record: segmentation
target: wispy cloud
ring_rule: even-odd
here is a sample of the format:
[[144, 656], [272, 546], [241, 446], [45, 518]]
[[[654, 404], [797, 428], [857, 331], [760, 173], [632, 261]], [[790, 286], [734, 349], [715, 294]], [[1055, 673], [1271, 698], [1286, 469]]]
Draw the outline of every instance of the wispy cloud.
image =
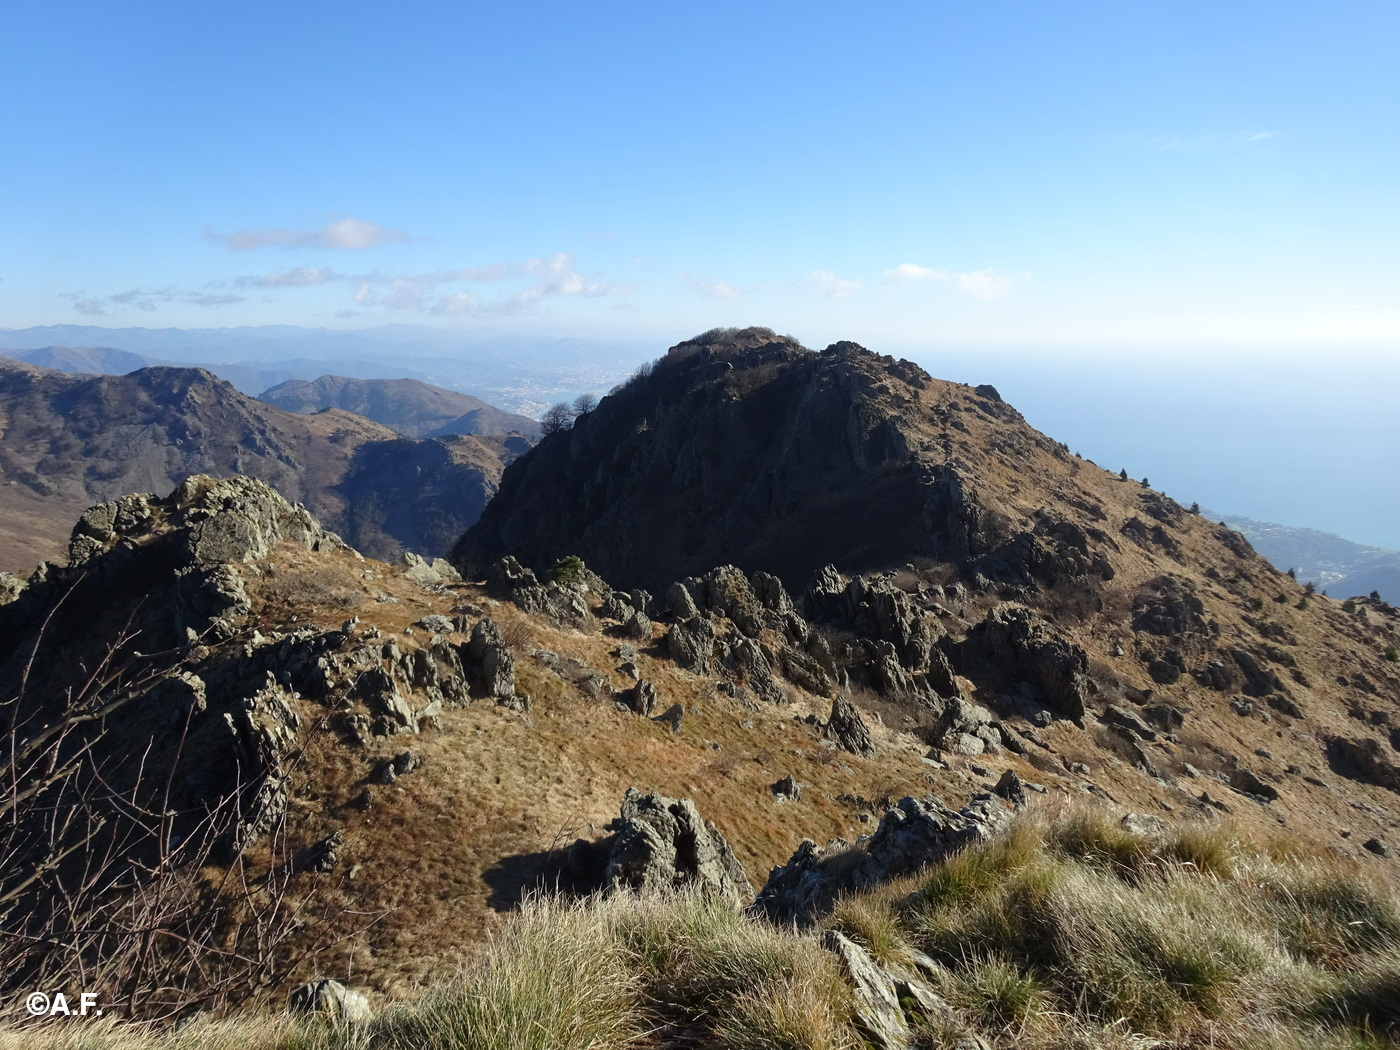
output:
[[205, 290], [182, 289], [173, 287], [151, 288], [138, 287], [103, 297], [87, 297], [79, 293], [66, 296], [73, 301], [75, 311], [86, 316], [107, 315], [110, 307], [155, 312], [161, 304], [177, 302], [206, 307], [218, 307], [245, 301], [245, 297], [231, 292], [212, 292]]
[[713, 281], [706, 277], [682, 272], [678, 275], [680, 280], [707, 298], [722, 300], [731, 300], [740, 297], [741, 293], [739, 287], [723, 282]]
[[206, 239], [224, 245], [234, 251], [251, 251], [269, 247], [288, 249], [309, 248], [364, 250], [395, 242], [409, 242], [412, 238], [403, 231], [387, 228], [373, 221], [349, 217], [334, 220], [321, 228], [309, 230], [292, 230], [269, 227], [238, 230], [225, 234], [206, 227], [204, 234]]
[[861, 289], [861, 282], [856, 279], [839, 279], [834, 272], [825, 270], [816, 270], [809, 273], [804, 279], [823, 294], [833, 298], [845, 298], [850, 296]]
[[883, 273], [883, 283], [895, 286], [908, 286], [924, 282], [930, 282], [947, 285], [961, 294], [983, 300], [993, 300], [1006, 297], [1011, 292], [1012, 284], [1011, 279], [991, 268], [960, 273], [945, 269], [928, 268], [912, 263], [904, 263]]
[[[209, 307], [225, 306], [246, 300], [237, 290], [258, 289], [293, 290], [338, 284], [349, 285], [354, 311], [400, 312], [439, 316], [512, 314], [527, 311], [552, 298], [574, 296], [586, 298], [629, 295], [633, 288], [577, 272], [572, 255], [559, 253], [546, 257], [420, 274], [381, 272], [350, 274], [328, 267], [302, 267], [207, 282], [201, 289], [161, 288], [136, 288], [103, 297], [89, 298], [82, 292], [67, 296], [79, 312], [93, 316], [109, 312], [109, 307], [153, 311], [161, 304], [176, 302]], [[525, 284], [518, 290], [489, 297], [465, 285], [494, 283], [511, 280]]]
[[263, 287], [267, 288], [288, 287], [307, 287], [347, 278], [330, 268], [298, 267], [290, 270], [259, 275], [245, 275], [235, 278], [232, 283], [237, 287]]
[[1263, 142], [1281, 137], [1284, 133], [1278, 130], [1246, 129], [1232, 132], [1217, 132], [1190, 134], [1143, 134], [1111, 137], [1108, 141], [1117, 146], [1162, 153], [1173, 152], [1207, 152], [1246, 148]]

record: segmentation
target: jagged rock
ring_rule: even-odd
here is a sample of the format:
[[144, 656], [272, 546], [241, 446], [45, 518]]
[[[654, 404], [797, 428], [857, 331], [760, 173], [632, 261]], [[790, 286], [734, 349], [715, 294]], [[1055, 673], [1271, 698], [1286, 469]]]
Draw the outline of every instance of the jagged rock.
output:
[[690, 621], [699, 616], [700, 612], [690, 591], [680, 581], [671, 584], [667, 590], [666, 597], [667, 607], [672, 618], [678, 622]]
[[769, 659], [759, 642], [742, 634], [737, 634], [718, 641], [723, 653], [723, 663], [728, 670], [740, 676], [753, 691], [770, 703], [785, 703], [787, 698], [774, 679]]
[[1400, 792], [1400, 767], [1386, 757], [1378, 740], [1366, 737], [1354, 740], [1334, 735], [1326, 739], [1327, 754], [1335, 770], [1349, 777]]
[[634, 788], [628, 788], [608, 854], [603, 883], [609, 892], [668, 890], [695, 885], [727, 899], [752, 896], [752, 886], [729, 845], [713, 823], [702, 819], [691, 799], [676, 800], [653, 793], [643, 796]]
[[1244, 692], [1249, 696], [1262, 697], [1272, 693], [1283, 693], [1283, 685], [1276, 674], [1264, 666], [1255, 654], [1245, 649], [1238, 648], [1231, 650], [1231, 655], [1243, 674], [1245, 681]]
[[1040, 688], [1048, 704], [1068, 718], [1079, 720], [1083, 718], [1089, 686], [1087, 655], [1083, 649], [1051, 634], [1045, 625], [1034, 621], [1029, 610], [1019, 605], [1001, 604], [990, 610], [984, 622], [983, 642], [993, 660], [1015, 668]]
[[[487, 585], [492, 592], [510, 600], [527, 613], [547, 616], [557, 621], [583, 626], [593, 621], [586, 597], [590, 589], [588, 583], [563, 583], [551, 582], [542, 586], [532, 569], [524, 568], [513, 556], [506, 556], [493, 563], [487, 574]], [[584, 570], [586, 579], [601, 582], [595, 575]]]
[[911, 1045], [912, 1034], [905, 1017], [894, 981], [873, 962], [865, 950], [837, 931], [829, 930], [823, 934], [822, 945], [838, 956], [855, 993], [854, 1019], [876, 1050], [907, 1050]]
[[667, 652], [680, 667], [695, 674], [707, 674], [711, 672], [716, 636], [715, 628], [711, 622], [697, 614], [687, 619], [674, 623], [666, 637]]
[[10, 572], [0, 572], [0, 605], [4, 605], [16, 600], [23, 591], [26, 585], [26, 580], [21, 575]]
[[1195, 585], [1191, 581], [1172, 576], [1161, 576], [1149, 582], [1135, 604], [1133, 626], [1135, 630], [1176, 639], [1183, 639], [1192, 634], [1205, 634], [1207, 627], [1203, 614], [1204, 606], [1197, 594]]
[[675, 703], [660, 715], [654, 717], [652, 720], [669, 724], [673, 735], [680, 735], [684, 713], [684, 708], [683, 704]]
[[393, 677], [383, 666], [371, 666], [361, 673], [355, 683], [352, 695], [364, 702], [372, 721], [372, 732], [376, 735], [389, 735], [418, 732], [418, 721], [414, 709], [400, 693]]
[[294, 748], [299, 719], [292, 710], [282, 689], [269, 679], [265, 687], [244, 700], [231, 712], [223, 713], [223, 720], [234, 746], [246, 800], [241, 807], [230, 845], [234, 852], [241, 852], [263, 835], [275, 828], [287, 812], [290, 800], [290, 776], [284, 768], [284, 760]]
[[1184, 724], [1186, 712], [1179, 708], [1169, 704], [1158, 704], [1147, 707], [1144, 712], [1148, 720], [1166, 732], [1171, 732], [1179, 728]]
[[629, 615], [620, 623], [619, 632], [622, 636], [645, 642], [650, 642], [652, 638], [652, 623], [645, 613], [636, 609], [629, 609]]
[[857, 708], [842, 694], [833, 699], [831, 711], [823, 730], [824, 737], [832, 740], [842, 749], [859, 756], [872, 757], [875, 753], [875, 748], [867, 727]]
[[1363, 843], [1363, 848], [1376, 855], [1383, 858], [1389, 859], [1395, 856], [1394, 850], [1390, 847], [1381, 839], [1374, 837]]
[[634, 687], [616, 694], [620, 701], [636, 714], [651, 718], [657, 702], [657, 694], [654, 684], [646, 679], [640, 679]]
[[1302, 708], [1294, 701], [1285, 695], [1271, 694], [1265, 698], [1269, 707], [1292, 718], [1303, 719], [1306, 715]]
[[1026, 804], [1027, 798], [1025, 784], [1014, 770], [1006, 769], [993, 789], [995, 793], [1013, 803], [1018, 808]]
[[825, 850], [806, 839], [784, 866], [774, 868], [753, 907], [777, 922], [808, 922], [829, 909], [839, 896], [878, 885], [927, 865], [1000, 832], [1010, 819], [1007, 809], [987, 795], [956, 812], [948, 808], [934, 795], [919, 799], [905, 797], [883, 817], [875, 833], [862, 845], [849, 846], [839, 841]]
[[462, 650], [462, 661], [470, 682], [472, 695], [480, 697], [510, 698], [515, 695], [514, 657], [506, 645], [498, 627], [487, 617], [474, 626], [469, 640]]
[[334, 870], [339, 863], [339, 851], [344, 841], [344, 833], [338, 830], [327, 837], [317, 842], [303, 851], [294, 859], [293, 868], [297, 871], [325, 874]]
[[368, 1022], [373, 1019], [374, 1014], [364, 993], [349, 989], [336, 980], [323, 979], [310, 982], [293, 992], [289, 1001], [290, 1008], [295, 1012], [325, 1015], [335, 1022], [343, 1024], [356, 1024]]
[[1103, 721], [1108, 725], [1138, 739], [1146, 741], [1152, 741], [1156, 739], [1157, 735], [1139, 715], [1125, 708], [1118, 706], [1109, 706], [1104, 714]]
[[773, 794], [782, 796], [792, 801], [800, 801], [802, 793], [801, 786], [791, 775], [787, 775], [772, 785], [770, 789]]
[[487, 571], [486, 582], [489, 590], [501, 597], [510, 598], [518, 590], [529, 587], [539, 587], [539, 580], [533, 570], [523, 567], [514, 556], [505, 556], [491, 565]]

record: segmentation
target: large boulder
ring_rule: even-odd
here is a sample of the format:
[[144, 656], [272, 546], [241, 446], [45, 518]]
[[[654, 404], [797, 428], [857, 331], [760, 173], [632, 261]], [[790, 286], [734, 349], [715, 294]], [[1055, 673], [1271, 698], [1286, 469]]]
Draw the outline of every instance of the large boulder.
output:
[[603, 882], [608, 892], [670, 890], [694, 886], [727, 898], [748, 898], [754, 893], [745, 873], [726, 840], [713, 823], [701, 818], [692, 799], [670, 799], [654, 792], [644, 796], [634, 788], [627, 789], [607, 858]]
[[875, 748], [868, 729], [859, 711], [845, 695], [839, 695], [833, 699], [830, 715], [824, 727], [824, 735], [842, 749], [864, 757], [872, 757], [875, 753]]

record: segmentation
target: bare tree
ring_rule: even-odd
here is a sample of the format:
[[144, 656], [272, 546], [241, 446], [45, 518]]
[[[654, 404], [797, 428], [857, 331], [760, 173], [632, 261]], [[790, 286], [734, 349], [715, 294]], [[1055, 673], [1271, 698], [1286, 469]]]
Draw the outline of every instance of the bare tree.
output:
[[570, 428], [574, 418], [574, 412], [567, 404], [560, 402], [550, 407], [540, 419], [540, 423], [542, 434], [547, 437]]
[[572, 411], [576, 417], [591, 412], [597, 408], [598, 402], [596, 395], [590, 392], [586, 392], [578, 395], [574, 400], [572, 406]]

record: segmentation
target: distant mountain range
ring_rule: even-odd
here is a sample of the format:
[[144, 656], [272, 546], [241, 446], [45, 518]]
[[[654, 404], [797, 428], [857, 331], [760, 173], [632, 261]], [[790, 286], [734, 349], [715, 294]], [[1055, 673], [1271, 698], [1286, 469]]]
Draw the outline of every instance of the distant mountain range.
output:
[[389, 558], [404, 548], [428, 555], [439, 555], [477, 517], [495, 490], [505, 464], [530, 446], [526, 436], [478, 435], [408, 440], [381, 423], [335, 407], [310, 415], [289, 412], [250, 398], [205, 369], [158, 366], [141, 368], [126, 375], [76, 375], [0, 357], [0, 534], [7, 540], [0, 552], [0, 569], [29, 569], [40, 559], [60, 556], [75, 509], [132, 492], [166, 492], [192, 474], [254, 476], [272, 485], [288, 499], [304, 502], [316, 515], [366, 553]]
[[108, 328], [84, 325], [56, 325], [0, 330], [0, 354], [63, 370], [125, 374], [130, 358], [112, 356], [117, 352], [139, 356], [144, 363], [203, 366], [251, 395], [291, 379], [312, 380], [328, 372], [355, 378], [409, 378], [473, 395], [509, 411], [536, 416], [555, 401], [568, 401], [581, 392], [602, 393], [627, 376], [648, 354], [653, 341], [523, 335], [487, 329], [459, 333], [415, 325], [389, 325], [360, 330], [311, 329], [285, 325], [212, 329]]
[[408, 437], [433, 437], [460, 434], [522, 434], [532, 438], [539, 435], [539, 424], [529, 417], [504, 412], [477, 398], [411, 379], [360, 379], [325, 374], [313, 381], [289, 380], [260, 393], [257, 399], [288, 411], [304, 414], [339, 408], [372, 419]]

